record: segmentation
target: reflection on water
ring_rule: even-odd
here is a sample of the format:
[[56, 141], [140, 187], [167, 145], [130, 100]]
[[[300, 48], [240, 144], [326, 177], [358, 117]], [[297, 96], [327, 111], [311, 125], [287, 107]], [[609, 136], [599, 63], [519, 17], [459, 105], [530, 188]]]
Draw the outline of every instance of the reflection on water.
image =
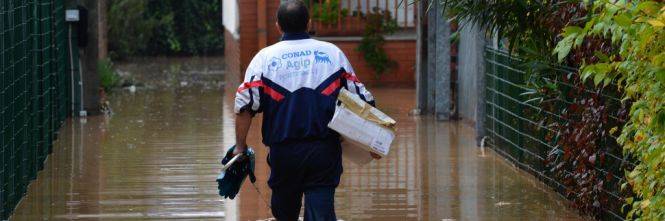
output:
[[[230, 92], [224, 97], [222, 92], [190, 88], [174, 90], [150, 91], [133, 94], [118, 93], [110, 97], [115, 114], [111, 117], [89, 117], [86, 122], [70, 121], [63, 128], [44, 169], [30, 187], [29, 192], [16, 210], [12, 220], [134, 220], [138, 219], [221, 220], [255, 220], [271, 218], [270, 211], [254, 188], [247, 182], [236, 200], [224, 201], [218, 197], [214, 180], [219, 170], [218, 162], [225, 149], [234, 143], [232, 100]], [[406, 89], [382, 89], [375, 92], [381, 108], [399, 121], [398, 136], [390, 156], [361, 168], [346, 163], [341, 185], [337, 192], [336, 205], [338, 217], [345, 220], [559, 220], [576, 220], [581, 219], [571, 210], [566, 208], [561, 199], [531, 177], [512, 167], [489, 150], [484, 156], [475, 145], [472, 127], [458, 123], [438, 123], [427, 117], [419, 118], [406, 114], [414, 105], [414, 91]], [[269, 169], [265, 161], [266, 150], [260, 143], [259, 122], [255, 121], [252, 128], [250, 144], [257, 149], [257, 185], [263, 196], [269, 199], [270, 192], [266, 183]]]

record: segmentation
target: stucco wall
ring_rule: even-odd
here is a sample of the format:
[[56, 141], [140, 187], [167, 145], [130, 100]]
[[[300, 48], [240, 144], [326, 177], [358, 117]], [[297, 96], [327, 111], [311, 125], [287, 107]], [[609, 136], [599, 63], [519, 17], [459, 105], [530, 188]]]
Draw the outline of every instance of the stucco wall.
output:
[[478, 27], [467, 25], [460, 30], [460, 36], [458, 60], [458, 112], [463, 119], [464, 119], [476, 122], [477, 108], [481, 91], [484, 88], [480, 88], [478, 82], [483, 76], [482, 70], [483, 62], [483, 54], [485, 42], [483, 36], [484, 33], [479, 30]]
[[224, 0], [222, 8], [223, 8], [222, 16], [223, 18], [223, 23], [225, 30], [229, 32], [230, 36], [236, 39], [239, 38], [239, 31], [240, 13], [237, 0]]

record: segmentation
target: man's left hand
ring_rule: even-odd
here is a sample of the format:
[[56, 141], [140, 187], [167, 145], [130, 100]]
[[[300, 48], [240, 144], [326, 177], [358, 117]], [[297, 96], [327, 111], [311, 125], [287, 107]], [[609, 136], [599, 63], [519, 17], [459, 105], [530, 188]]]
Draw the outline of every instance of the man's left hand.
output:
[[382, 158], [382, 156], [373, 152], [370, 152], [370, 154], [372, 158], [377, 160]]

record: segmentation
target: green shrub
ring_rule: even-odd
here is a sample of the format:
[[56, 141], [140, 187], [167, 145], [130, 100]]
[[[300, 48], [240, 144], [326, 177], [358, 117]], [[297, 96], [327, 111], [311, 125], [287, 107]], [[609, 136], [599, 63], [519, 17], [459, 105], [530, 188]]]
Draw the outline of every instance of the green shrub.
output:
[[626, 203], [631, 210], [627, 213], [627, 219], [644, 220], [665, 220], [665, 23], [665, 2], [643, 1], [639, 0], [629, 1], [600, 0], [593, 3], [592, 14], [588, 22], [581, 27], [570, 26], [557, 46], [555, 51], [560, 59], [567, 57], [571, 48], [581, 48], [585, 39], [592, 38], [600, 38], [609, 39], [618, 50], [609, 53], [597, 52], [598, 62], [582, 66], [581, 77], [594, 83], [598, 87], [605, 87], [614, 83], [622, 90], [624, 97], [622, 101], [633, 101], [627, 124], [623, 128], [618, 140], [622, 144], [625, 153], [636, 158], [638, 163], [633, 170], [627, 172], [627, 183], [623, 184], [622, 188], [631, 188], [637, 197], [626, 198]]
[[[561, 184], [557, 188], [571, 200], [573, 206], [583, 213], [600, 219], [607, 210], [618, 213], [615, 209], [621, 206], [621, 199], [632, 193], [621, 192], [612, 177], [598, 171], [609, 169], [608, 174], [620, 174], [625, 165], [608, 165], [604, 159], [607, 153], [619, 152], [621, 148], [606, 142], [613, 127], [623, 123], [625, 116], [624, 111], [630, 103], [624, 105], [611, 103], [607, 98], [622, 88], [612, 87], [602, 88], [583, 81], [581, 74], [570, 70], [556, 71], [560, 65], [576, 68], [584, 65], [598, 62], [597, 54], [612, 53], [615, 49], [609, 40], [601, 38], [586, 38], [562, 37], [577, 31], [569, 26], [583, 25], [586, 21], [597, 16], [589, 7], [592, 1], [552, 0], [535, 1], [527, 0], [438, 0], [452, 17], [464, 25], [478, 25], [492, 35], [496, 35], [502, 42], [506, 42], [510, 53], [517, 54], [524, 61], [522, 65], [528, 79], [525, 86], [530, 88], [528, 93], [522, 94], [529, 101], [535, 102], [546, 111], [534, 113], [533, 117], [545, 128], [543, 141], [553, 145], [544, 162], [547, 172]], [[584, 47], [575, 48], [571, 46], [573, 42]], [[612, 116], [616, 116], [616, 120], [607, 120]], [[563, 39], [568, 45], [558, 43]], [[584, 134], [584, 139], [580, 139], [580, 134]], [[611, 199], [606, 192], [610, 192]]]
[[384, 35], [393, 33], [399, 28], [396, 22], [392, 17], [390, 12], [376, 8], [372, 9], [374, 10], [366, 15], [366, 23], [362, 39], [356, 50], [362, 52], [364, 59], [375, 72], [375, 77], [378, 77], [383, 74], [389, 69], [396, 66], [396, 62], [390, 59], [383, 47], [385, 43]]
[[223, 39], [220, 1], [190, 0], [186, 1], [174, 0], [162, 0], [158, 1], [146, 0], [111, 0], [109, 9], [108, 18], [109, 31], [108, 36], [111, 55], [115, 60], [135, 55], [198, 55], [223, 53]]
[[112, 58], [117, 59], [138, 54], [146, 51], [154, 35], [157, 31], [157, 27], [166, 25], [172, 23], [172, 16], [162, 16], [159, 18], [156, 16], [151, 16], [147, 11], [149, 0], [111, 0], [108, 15], [108, 29], [109, 48]]
[[172, 18], [172, 22], [163, 24], [157, 27], [152, 43], [148, 45], [146, 54], [162, 54], [177, 55], [181, 54], [190, 55], [196, 55], [217, 54], [223, 52], [224, 38], [221, 15], [221, 1], [195, 0], [161, 0], [159, 1], [150, 1], [148, 8], [150, 14], [160, 18]]
[[100, 61], [99, 59], [97, 66], [97, 70], [99, 74], [101, 83], [102, 86], [105, 91], [109, 92], [114, 88], [120, 86], [121, 80], [120, 76], [113, 70], [113, 64], [110, 59], [101, 59]]
[[348, 13], [348, 9], [343, 10], [345, 11], [340, 11], [340, 4], [339, 0], [327, 0], [320, 3], [318, 2], [313, 5], [311, 10], [312, 12], [312, 20], [319, 21], [323, 24], [328, 25], [332, 25], [337, 24], [339, 17], [344, 13]]

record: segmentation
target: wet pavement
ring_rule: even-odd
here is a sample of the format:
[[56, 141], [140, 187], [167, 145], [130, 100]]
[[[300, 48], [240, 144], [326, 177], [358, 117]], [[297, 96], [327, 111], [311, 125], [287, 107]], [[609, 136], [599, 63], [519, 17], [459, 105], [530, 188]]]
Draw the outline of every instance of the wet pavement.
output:
[[[232, 95], [213, 90], [204, 90], [193, 88], [141, 91], [135, 94], [120, 92], [111, 95], [110, 100], [114, 113], [111, 117], [101, 116], [90, 117], [85, 121], [71, 120], [63, 127], [43, 170], [29, 188], [28, 194], [20, 204], [11, 220], [170, 220], [263, 220], [271, 217], [269, 209], [254, 188], [247, 182], [237, 199], [224, 201], [217, 194], [215, 179], [220, 167], [218, 163], [223, 153], [234, 141]], [[390, 156], [360, 168], [347, 162], [341, 185], [337, 190], [336, 208], [339, 219], [348, 220], [583, 220], [571, 209], [567, 208], [564, 200], [532, 177], [509, 164], [490, 150], [483, 151], [476, 147], [472, 127], [463, 123], [446, 123], [436, 122], [430, 118], [409, 116], [408, 112], [414, 107], [414, 91], [409, 89], [374, 89], [380, 107], [398, 121], [398, 134]], [[259, 120], [253, 123], [250, 145], [257, 148], [257, 185], [263, 197], [269, 198], [270, 192], [266, 183], [269, 169], [265, 161], [266, 150], [260, 143]]]

